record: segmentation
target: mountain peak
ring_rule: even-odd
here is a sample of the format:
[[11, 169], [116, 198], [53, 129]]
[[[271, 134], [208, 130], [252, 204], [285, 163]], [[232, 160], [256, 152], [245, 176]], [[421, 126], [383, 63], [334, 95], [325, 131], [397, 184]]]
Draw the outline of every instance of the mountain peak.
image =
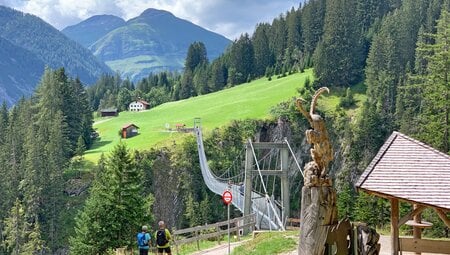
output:
[[150, 17], [155, 18], [153, 17], [168, 16], [175, 16], [172, 13], [167, 11], [153, 8], [149, 8], [145, 10], [145, 11], [141, 13], [140, 17]]

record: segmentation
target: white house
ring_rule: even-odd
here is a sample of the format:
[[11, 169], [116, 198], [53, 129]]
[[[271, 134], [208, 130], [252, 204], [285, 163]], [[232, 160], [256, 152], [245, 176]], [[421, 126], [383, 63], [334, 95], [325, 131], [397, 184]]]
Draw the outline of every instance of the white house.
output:
[[136, 100], [138, 101], [134, 101], [129, 104], [129, 111], [139, 111], [143, 110], [148, 109], [149, 105], [149, 103], [143, 100]]

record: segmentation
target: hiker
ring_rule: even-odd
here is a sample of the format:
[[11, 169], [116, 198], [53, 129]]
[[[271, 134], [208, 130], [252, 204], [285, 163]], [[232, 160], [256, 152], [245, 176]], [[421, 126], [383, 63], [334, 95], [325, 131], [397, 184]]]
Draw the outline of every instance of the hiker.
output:
[[139, 232], [137, 235], [138, 246], [140, 255], [148, 255], [149, 250], [149, 246], [151, 237], [149, 233], [148, 232], [148, 227], [144, 225], [143, 227], [142, 225], [142, 232]]
[[165, 224], [164, 221], [159, 221], [158, 224], [159, 229], [155, 232], [155, 237], [157, 246], [158, 254], [163, 254], [164, 252], [169, 255], [171, 255], [170, 243], [168, 242], [172, 239], [169, 230], [165, 228]]

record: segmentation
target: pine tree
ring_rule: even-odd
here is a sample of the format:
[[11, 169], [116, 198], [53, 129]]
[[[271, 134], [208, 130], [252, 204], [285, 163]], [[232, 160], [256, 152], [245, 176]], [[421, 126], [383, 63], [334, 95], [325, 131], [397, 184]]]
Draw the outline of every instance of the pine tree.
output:
[[327, 2], [327, 14], [325, 18], [324, 31], [323, 37], [315, 52], [314, 59], [314, 72], [320, 84], [324, 86], [347, 86], [352, 85], [360, 81], [362, 76], [363, 64], [365, 57], [363, 54], [362, 36], [359, 28], [355, 22], [356, 16], [352, 8], [355, 4], [355, 0], [331, 0]]
[[427, 63], [426, 73], [422, 75], [423, 99], [423, 107], [420, 112], [419, 121], [420, 128], [419, 137], [424, 141], [445, 152], [450, 152], [450, 140], [449, 136], [450, 126], [450, 83], [449, 79], [450, 65], [450, 52], [449, 54], [450, 42], [449, 34], [450, 32], [450, 18], [448, 10], [443, 8], [437, 27], [437, 32], [434, 36], [435, 44], [420, 44], [418, 50], [431, 52], [427, 58], [428, 64]]
[[286, 20], [284, 16], [281, 14], [278, 18], [274, 19], [270, 28], [269, 35], [269, 43], [270, 49], [272, 53], [276, 63], [279, 64], [282, 62], [287, 44], [287, 31]]
[[107, 249], [121, 247], [134, 244], [134, 240], [135, 232], [146, 218], [148, 210], [148, 203], [142, 200], [142, 174], [140, 170], [136, 168], [134, 160], [125, 145], [120, 143], [114, 149], [112, 153], [105, 163], [103, 159], [99, 162], [99, 169], [96, 173], [96, 178], [92, 187], [90, 196], [86, 201], [84, 209], [78, 216], [76, 220], [75, 236], [70, 239], [71, 254], [89, 254], [104, 253]]
[[235, 70], [234, 75], [232, 78], [232, 85], [240, 84], [246, 82], [249, 76], [253, 76], [254, 58], [254, 53], [253, 46], [250, 39], [248, 34], [244, 34], [236, 41], [235, 41], [231, 47], [231, 58], [230, 62], [231, 67]]
[[222, 58], [217, 58], [211, 65], [211, 74], [209, 83], [211, 93], [212, 92], [217, 91], [222, 89], [222, 88], [226, 86], [228, 77], [228, 73], [223, 60]]
[[193, 79], [194, 75], [192, 71], [186, 70], [183, 75], [182, 79], [180, 83], [179, 95], [178, 98], [181, 99], [185, 99], [196, 95], [195, 92], [193, 81]]
[[197, 95], [201, 95], [206, 94], [211, 92], [208, 85], [209, 75], [209, 69], [207, 64], [204, 63], [199, 65], [195, 68], [193, 80], [194, 89], [195, 89]]
[[320, 39], [322, 37], [325, 17], [326, 5], [326, 0], [311, 0], [306, 3], [301, 12], [301, 22], [302, 34], [301, 38], [303, 39], [304, 47], [304, 51], [307, 58], [312, 56], [314, 51], [315, 50]]
[[254, 71], [256, 76], [260, 76], [264, 75], [265, 70], [270, 66], [272, 66], [274, 62], [272, 52], [270, 51], [269, 44], [268, 34], [270, 29], [270, 25], [266, 23], [262, 23], [257, 25], [252, 37], [252, 43], [254, 51], [254, 66], [255, 64]]
[[15, 255], [19, 255], [22, 250], [22, 245], [24, 241], [25, 235], [25, 228], [24, 230], [25, 222], [25, 211], [21, 202], [17, 198], [14, 205], [11, 209], [8, 216], [5, 220], [5, 228], [4, 232], [5, 238], [3, 245], [10, 254]]
[[185, 63], [185, 71], [187, 71], [194, 72], [195, 68], [200, 65], [203, 64], [207, 64], [208, 62], [207, 53], [205, 45], [201, 42], [194, 42], [189, 46], [187, 55]]
[[289, 12], [288, 12], [286, 16], [287, 36], [287, 41], [286, 45], [288, 50], [289, 49], [292, 53], [296, 48], [298, 50], [303, 49], [301, 34], [302, 34], [301, 27], [301, 16], [300, 9], [296, 10], [295, 10], [293, 6]]
[[26, 234], [26, 239], [27, 241], [23, 244], [22, 248], [21, 255], [30, 255], [41, 254], [45, 253], [46, 248], [44, 242], [41, 237], [41, 234], [40, 225], [36, 218], [34, 223], [28, 223], [27, 226], [29, 229]]

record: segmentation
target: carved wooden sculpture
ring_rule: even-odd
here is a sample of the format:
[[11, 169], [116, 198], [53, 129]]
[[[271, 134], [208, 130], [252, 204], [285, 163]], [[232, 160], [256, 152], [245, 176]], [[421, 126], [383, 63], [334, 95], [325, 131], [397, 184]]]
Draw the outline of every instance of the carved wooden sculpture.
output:
[[[306, 118], [309, 121], [311, 128], [305, 132], [308, 143], [313, 144], [313, 148], [311, 150], [311, 155], [315, 164], [315, 165], [310, 162], [304, 170], [307, 171], [318, 178], [326, 178], [328, 165], [333, 159], [333, 152], [329, 138], [324, 120], [319, 114], [314, 113], [316, 104], [319, 96], [325, 91], [329, 93], [329, 88], [323, 87], [318, 89], [312, 99], [311, 104], [310, 111], [308, 112], [305, 110], [302, 104], [305, 101], [301, 99], [297, 99], [296, 104], [298, 109]], [[321, 183], [315, 183], [315, 179], [312, 177], [312, 183], [308, 183], [308, 186], [319, 184]], [[305, 184], [306, 186], [306, 179]]]
[[301, 212], [301, 216], [300, 239], [298, 253], [301, 255], [324, 255], [327, 238], [330, 232], [331, 228], [337, 224], [336, 190], [332, 187], [330, 178], [327, 175], [327, 169], [329, 164], [333, 158], [333, 152], [326, 128], [324, 120], [320, 115], [314, 113], [316, 104], [319, 96], [325, 91], [329, 92], [328, 88], [324, 87], [316, 91], [312, 99], [310, 110], [308, 113], [301, 104], [305, 101], [297, 99], [297, 108], [306, 118], [312, 127], [306, 131], [307, 142], [314, 146], [310, 151], [313, 160], [305, 165], [304, 187], [302, 189]]

